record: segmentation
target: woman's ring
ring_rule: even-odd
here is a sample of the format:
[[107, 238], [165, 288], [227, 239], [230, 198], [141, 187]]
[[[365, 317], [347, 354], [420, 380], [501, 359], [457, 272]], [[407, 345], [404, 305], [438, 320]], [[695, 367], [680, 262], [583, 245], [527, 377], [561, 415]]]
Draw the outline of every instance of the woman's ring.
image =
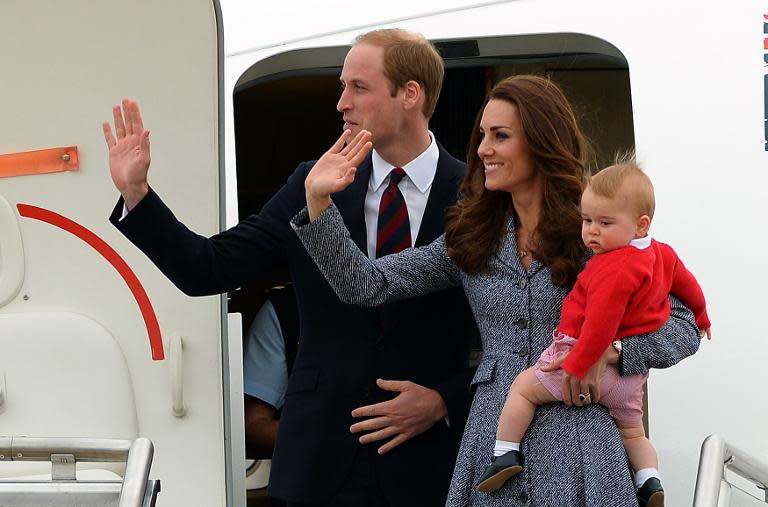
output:
[[590, 403], [591, 401], [591, 396], [589, 393], [585, 394], [584, 393], [580, 393], [578, 396], [580, 401], [583, 403]]

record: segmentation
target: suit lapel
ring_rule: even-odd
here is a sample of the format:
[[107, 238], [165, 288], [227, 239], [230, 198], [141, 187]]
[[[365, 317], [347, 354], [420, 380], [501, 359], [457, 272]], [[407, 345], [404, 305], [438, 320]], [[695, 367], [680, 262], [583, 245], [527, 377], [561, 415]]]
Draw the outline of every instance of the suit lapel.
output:
[[333, 195], [332, 198], [340, 212], [352, 239], [364, 254], [367, 256], [367, 231], [364, 214], [365, 200], [372, 170], [372, 161], [370, 153], [359, 166], [352, 184], [341, 192]]
[[438, 144], [440, 153], [435, 176], [425, 209], [415, 246], [420, 246], [428, 244], [438, 237], [444, 232], [445, 216], [446, 209], [455, 203], [457, 192], [463, 176], [463, 167]]

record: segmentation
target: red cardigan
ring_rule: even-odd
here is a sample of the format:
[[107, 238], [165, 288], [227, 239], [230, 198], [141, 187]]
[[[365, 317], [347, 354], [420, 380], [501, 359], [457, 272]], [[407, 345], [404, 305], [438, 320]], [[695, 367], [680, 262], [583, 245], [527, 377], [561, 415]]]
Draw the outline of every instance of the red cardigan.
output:
[[561, 368], [582, 379], [587, 371], [600, 357], [613, 340], [646, 333], [658, 329], [669, 317], [668, 294], [672, 294], [681, 300], [694, 313], [698, 329], [711, 328], [706, 309], [704, 296], [696, 279], [685, 267], [671, 247], [652, 239], [649, 247], [641, 249], [629, 245], [609, 252], [595, 255], [588, 261], [584, 270], [578, 275], [576, 283], [563, 302], [558, 331], [578, 339]]

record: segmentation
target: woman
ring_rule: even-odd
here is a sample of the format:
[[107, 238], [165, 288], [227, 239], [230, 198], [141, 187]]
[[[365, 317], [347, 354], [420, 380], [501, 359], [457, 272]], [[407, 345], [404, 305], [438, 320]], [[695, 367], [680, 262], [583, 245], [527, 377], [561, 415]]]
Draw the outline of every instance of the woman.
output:
[[[408, 298], [459, 284], [464, 288], [482, 336], [483, 356], [472, 384], [476, 392], [459, 453], [447, 505], [637, 506], [621, 439], [608, 413], [597, 404], [578, 409], [555, 403], [539, 408], [522, 445], [527, 467], [496, 493], [480, 493], [474, 488], [493, 450], [496, 421], [514, 377], [533, 363], [550, 343], [563, 299], [586, 259], [580, 236], [581, 219], [578, 205], [581, 194], [585, 159], [585, 142], [568, 102], [556, 84], [535, 76], [518, 76], [504, 80], [494, 87], [477, 119], [468, 154], [468, 169], [456, 207], [450, 212], [445, 236], [428, 246], [369, 261], [350, 240], [342, 222], [329, 197], [353, 181], [354, 165], [371, 146], [363, 133], [342, 150], [347, 134], [319, 161], [306, 180], [308, 211], [297, 215], [293, 225], [305, 246], [343, 301], [374, 306], [387, 300]], [[621, 367], [624, 374], [638, 373], [648, 368], [669, 366], [696, 350], [699, 339], [692, 322], [671, 318], [659, 332], [625, 340]], [[578, 393], [600, 395], [591, 388], [605, 363], [605, 359], [585, 383], [568, 380], [568, 391], [573, 387], [573, 404], [580, 405]]]

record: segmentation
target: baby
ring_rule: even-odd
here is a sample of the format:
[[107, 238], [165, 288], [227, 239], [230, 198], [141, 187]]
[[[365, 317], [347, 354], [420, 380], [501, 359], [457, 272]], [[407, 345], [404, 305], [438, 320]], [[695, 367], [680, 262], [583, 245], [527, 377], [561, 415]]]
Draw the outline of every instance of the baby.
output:
[[[553, 334], [554, 341], [542, 354], [537, 363], [517, 376], [510, 389], [498, 423], [494, 458], [486, 468], [478, 484], [478, 491], [489, 492], [500, 488], [507, 479], [521, 471], [525, 459], [520, 451], [520, 443], [533, 417], [537, 405], [562, 399], [562, 379], [565, 372], [582, 379], [614, 340], [649, 332], [659, 328], [669, 316], [668, 294], [672, 293], [693, 311], [698, 329], [710, 338], [710, 325], [701, 288], [670, 247], [647, 236], [655, 205], [652, 183], [633, 159], [606, 168], [592, 177], [582, 196], [582, 238], [586, 246], [594, 253], [563, 302], [560, 322]], [[618, 427], [633, 470], [640, 506], [663, 507], [664, 493], [659, 479], [656, 451], [645, 436], [642, 420], [643, 387], [648, 374], [619, 377], [616, 367], [608, 367], [600, 380], [600, 403], [608, 408]], [[543, 373], [541, 367], [568, 353], [559, 370]], [[582, 402], [590, 403], [590, 394], [583, 393], [578, 396]]]

